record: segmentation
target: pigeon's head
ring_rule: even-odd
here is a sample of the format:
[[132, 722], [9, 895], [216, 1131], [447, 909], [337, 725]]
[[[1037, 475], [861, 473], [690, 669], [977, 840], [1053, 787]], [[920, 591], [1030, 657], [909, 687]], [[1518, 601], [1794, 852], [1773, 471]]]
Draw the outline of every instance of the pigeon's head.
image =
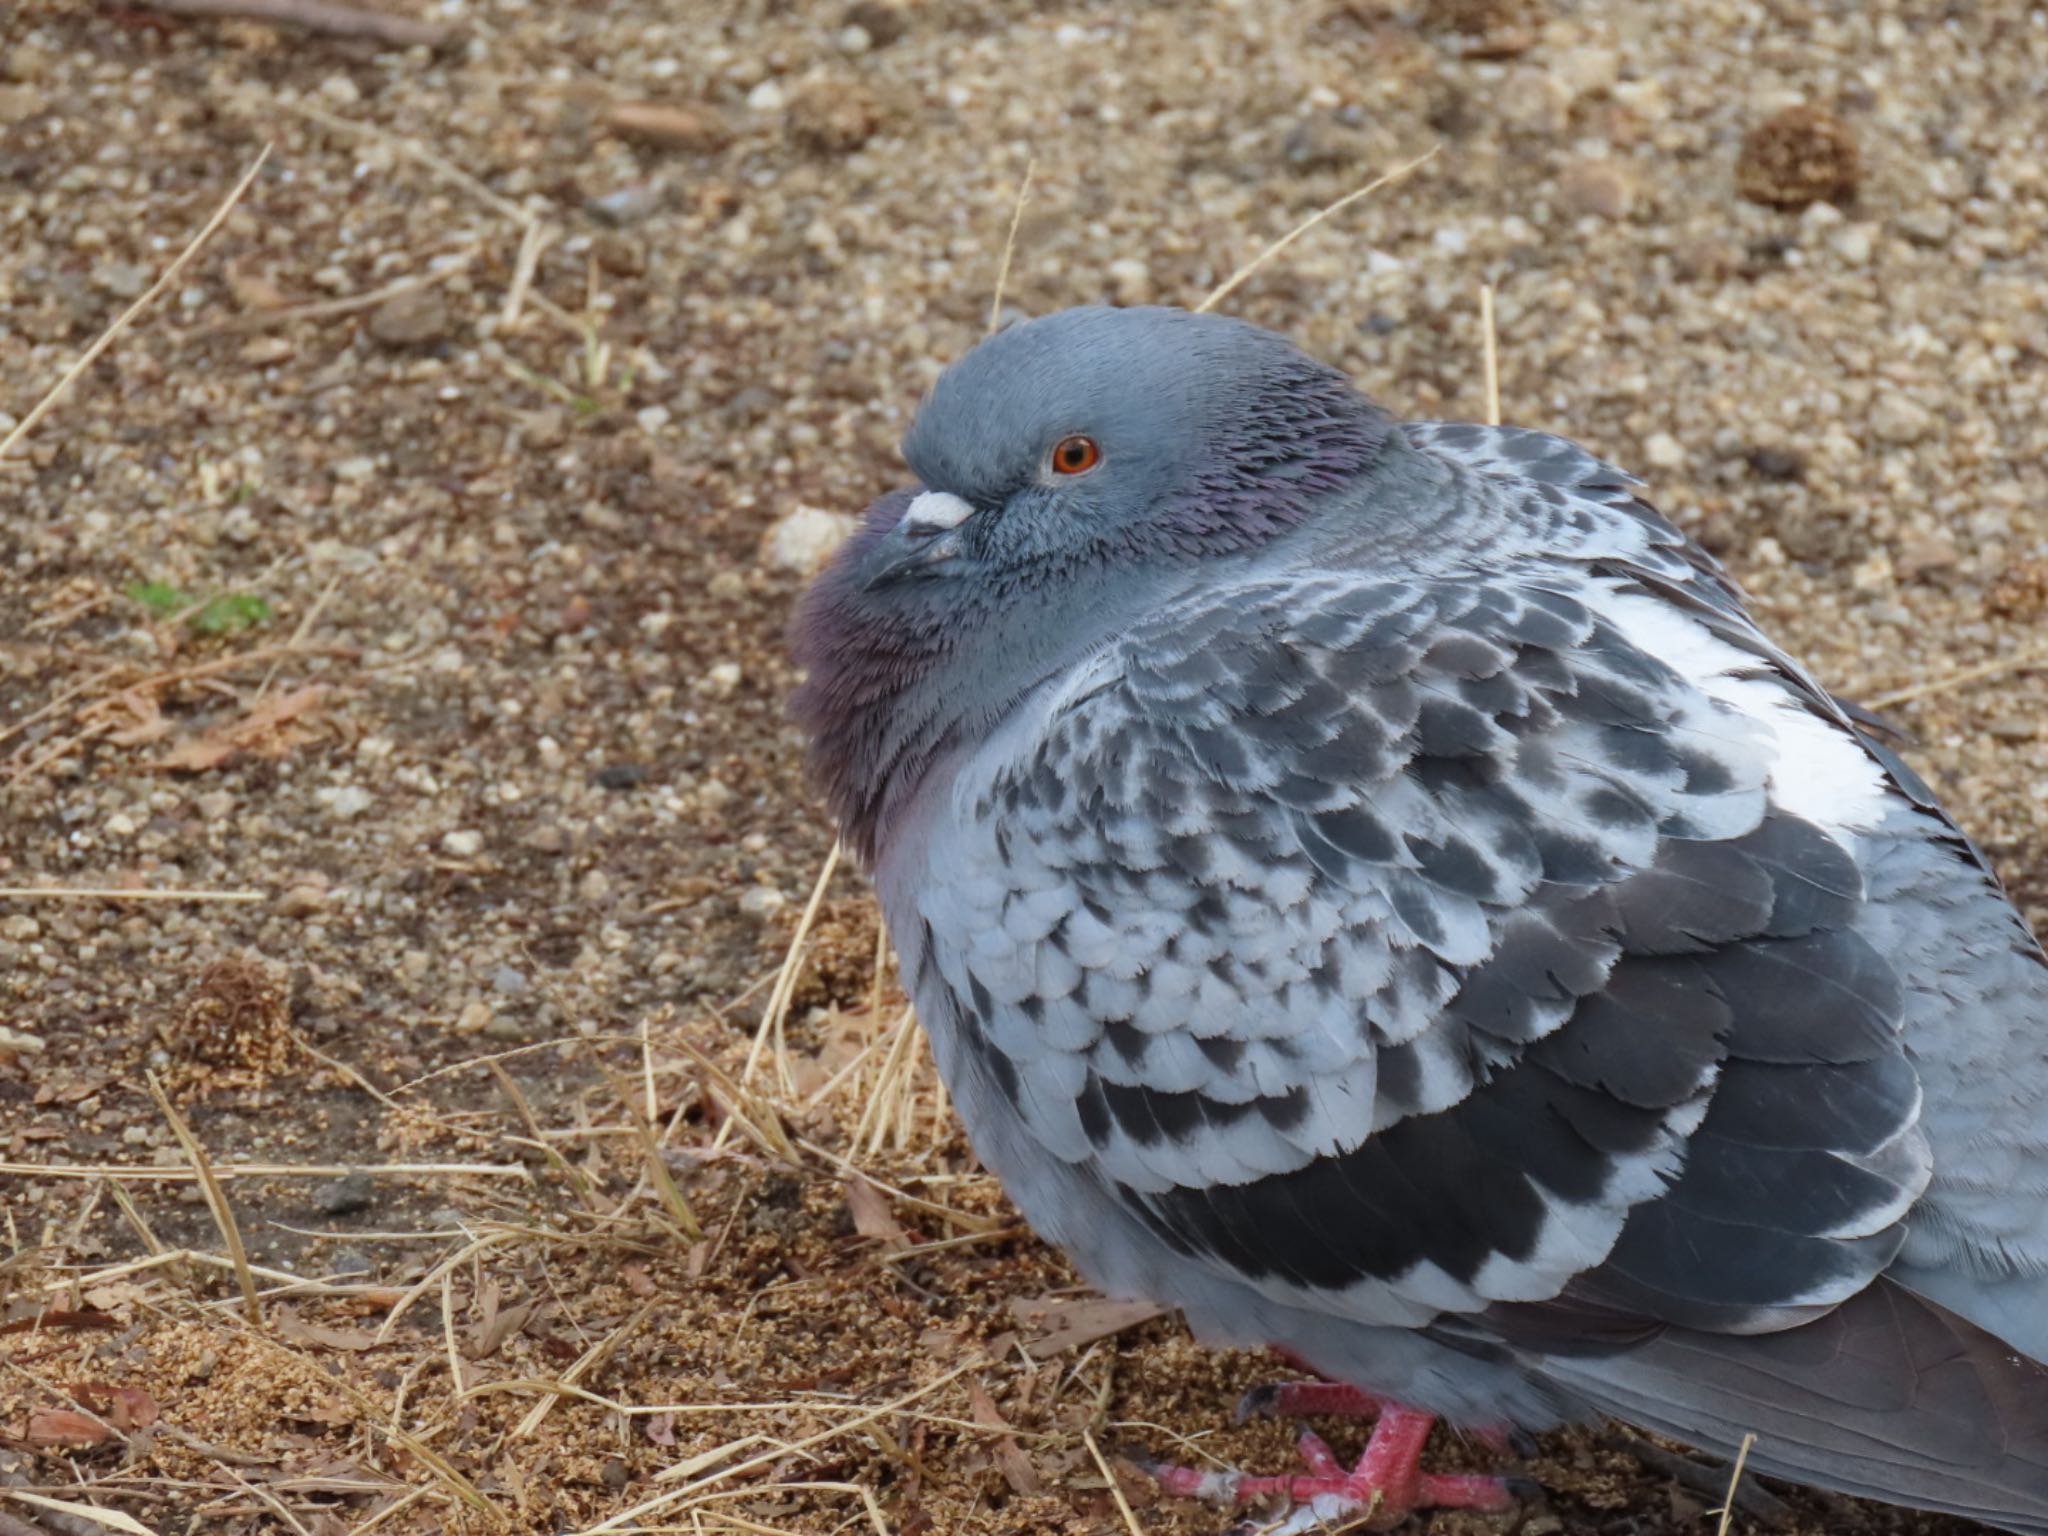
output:
[[883, 539], [859, 550], [862, 579], [872, 593], [915, 585], [982, 586], [998, 593], [1058, 581], [1078, 567], [1224, 553], [1255, 544], [1300, 521], [1305, 501], [1348, 480], [1377, 448], [1386, 420], [1339, 373], [1309, 358], [1283, 338], [1240, 321], [1172, 309], [1087, 307], [1019, 324], [982, 342], [942, 374], [903, 442], [904, 456], [922, 484]]
[[1338, 372], [1312, 360], [1283, 338], [1237, 320], [1170, 309], [1085, 307], [1022, 323], [986, 339], [942, 373], [902, 444], [919, 485], [882, 497], [807, 597], [797, 628], [798, 659], [812, 674], [796, 701], [828, 783], [894, 766], [903, 752], [874, 746], [872, 734], [905, 729], [904, 712], [925, 709], [924, 693], [987, 697], [993, 711], [1076, 639], [1099, 631], [1146, 582], [1257, 546], [1299, 524], [1317, 499], [1347, 485], [1381, 450], [1390, 422]]

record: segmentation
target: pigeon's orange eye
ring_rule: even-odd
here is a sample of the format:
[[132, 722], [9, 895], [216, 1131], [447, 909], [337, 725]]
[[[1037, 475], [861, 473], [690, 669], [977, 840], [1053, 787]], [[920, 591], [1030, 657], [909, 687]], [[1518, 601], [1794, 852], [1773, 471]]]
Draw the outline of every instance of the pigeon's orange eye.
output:
[[1088, 472], [1100, 462], [1101, 454], [1099, 447], [1093, 439], [1079, 434], [1062, 439], [1053, 449], [1052, 466], [1056, 472], [1065, 475], [1078, 475]]

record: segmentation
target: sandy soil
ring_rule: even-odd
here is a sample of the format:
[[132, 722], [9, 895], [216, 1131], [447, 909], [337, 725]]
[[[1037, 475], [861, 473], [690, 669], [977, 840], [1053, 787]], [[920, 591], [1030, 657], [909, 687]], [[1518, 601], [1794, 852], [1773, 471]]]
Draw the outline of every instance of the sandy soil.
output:
[[[1658, 502], [1734, 565], [1770, 622], [1836, 687], [1885, 707], [2037, 918], [2048, 893], [2048, 650], [2046, 24], [2023, 4], [1294, 0], [1227, 5], [447, 0], [443, 46], [402, 49], [103, 2], [0, 11], [0, 437], [166, 267], [268, 140], [271, 159], [194, 262], [0, 468], [0, 886], [198, 891], [239, 901], [0, 896], [0, 1160], [0, 1488], [104, 1505], [157, 1530], [1128, 1531], [1091, 1450], [1136, 1442], [1277, 1468], [1285, 1426], [1223, 1427], [1264, 1361], [1195, 1351], [1172, 1322], [1104, 1314], [1012, 1219], [951, 1128], [875, 953], [875, 916], [854, 874], [836, 874], [791, 976], [781, 1048], [748, 1053], [830, 843], [785, 716], [784, 618], [818, 536], [901, 477], [893, 443], [932, 372], [982, 332], [1017, 185], [1036, 159], [1006, 303], [1024, 313], [1094, 300], [1190, 302], [1317, 206], [1434, 144], [1431, 164], [1307, 236], [1228, 306], [1297, 337], [1407, 415], [1481, 415], [1479, 283], [1496, 283], [1506, 418], [1570, 434], [1646, 474]], [[1705, 1531], [1712, 1502], [1585, 1433], [1553, 1439], [1530, 1470], [1547, 1491], [1516, 1518], [1435, 1530]], [[205, 1149], [263, 1295], [245, 1303], [179, 1128]], [[1960, 1530], [1802, 1497], [1797, 1530]], [[1221, 1523], [1127, 1481], [1139, 1530], [1166, 1536]], [[95, 1530], [75, 1514], [0, 1500], [47, 1531]]]

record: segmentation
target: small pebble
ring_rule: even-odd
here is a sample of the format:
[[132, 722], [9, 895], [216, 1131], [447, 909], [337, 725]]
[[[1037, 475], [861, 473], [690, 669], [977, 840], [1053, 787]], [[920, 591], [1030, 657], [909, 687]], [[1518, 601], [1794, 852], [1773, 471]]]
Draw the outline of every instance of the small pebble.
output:
[[1132, 306], [1148, 304], [1154, 299], [1154, 287], [1149, 267], [1143, 260], [1133, 257], [1124, 257], [1111, 262], [1106, 268], [1115, 300], [1119, 305]]
[[901, 38], [908, 26], [907, 7], [899, 0], [860, 0], [846, 11], [844, 19], [847, 28], [857, 27], [865, 33], [872, 48], [884, 48]]
[[1880, 397], [1870, 414], [1869, 423], [1872, 434], [1882, 443], [1894, 446], [1905, 446], [1921, 441], [1934, 430], [1934, 418], [1926, 409], [1899, 393], [1887, 392]]
[[375, 1199], [375, 1185], [369, 1174], [355, 1171], [318, 1187], [313, 1194], [313, 1206], [320, 1214], [331, 1217], [353, 1214], [368, 1208]]
[[783, 909], [788, 903], [788, 899], [782, 892], [771, 887], [755, 885], [751, 887], [741, 896], [739, 904], [742, 912], [750, 916], [765, 918]]
[[460, 859], [473, 858], [481, 852], [484, 842], [482, 834], [473, 830], [462, 829], [448, 832], [441, 840], [441, 849], [452, 857]]
[[1634, 193], [1630, 180], [1621, 167], [1610, 159], [1576, 161], [1562, 172], [1558, 181], [1559, 196], [1566, 209], [1575, 215], [1614, 219], [1624, 218], [1633, 207]]
[[[654, 148], [704, 153], [724, 148], [733, 139], [733, 129], [716, 109], [701, 106], [648, 102], [616, 103], [606, 112], [606, 127], [618, 138]], [[780, 104], [778, 86], [775, 106], [759, 105], [757, 110], [775, 110]], [[757, 106], [752, 95], [747, 105]]]
[[110, 261], [102, 263], [94, 269], [93, 279], [94, 284], [117, 298], [134, 299], [145, 291], [152, 279], [151, 271], [135, 263]]
[[615, 228], [638, 222], [658, 212], [667, 201], [666, 188], [654, 185], [635, 185], [587, 200], [584, 207], [592, 217]]
[[323, 909], [327, 902], [328, 892], [320, 886], [311, 884], [301, 884], [290, 887], [279, 899], [276, 907], [281, 915], [293, 919], [302, 919], [313, 915]]
[[437, 288], [421, 287], [402, 292], [385, 301], [372, 312], [368, 325], [371, 336], [385, 347], [396, 350], [426, 346], [442, 340], [449, 334], [452, 322], [446, 302]]
[[807, 574], [818, 570], [857, 528], [858, 520], [852, 514], [799, 505], [775, 524], [764, 542], [765, 561], [773, 568]]
[[885, 116], [880, 98], [863, 84], [826, 78], [809, 83], [790, 103], [788, 130], [793, 140], [804, 149], [819, 155], [846, 154], [862, 146], [879, 129]]
[[320, 797], [325, 801], [330, 814], [338, 819], [345, 820], [352, 819], [370, 808], [375, 798], [368, 790], [352, 785], [343, 785], [320, 792]]
[[1647, 464], [1660, 469], [1677, 469], [1686, 463], [1687, 455], [1683, 445], [1670, 433], [1658, 432], [1645, 439], [1644, 454]]

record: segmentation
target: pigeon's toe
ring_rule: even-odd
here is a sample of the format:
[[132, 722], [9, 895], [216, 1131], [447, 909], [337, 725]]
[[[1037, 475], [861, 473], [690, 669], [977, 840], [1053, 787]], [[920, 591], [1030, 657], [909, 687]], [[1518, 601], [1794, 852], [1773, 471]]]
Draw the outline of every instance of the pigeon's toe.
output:
[[[1253, 1476], [1234, 1469], [1204, 1469], [1171, 1464], [1142, 1455], [1131, 1459], [1169, 1494], [1240, 1506], [1278, 1501], [1287, 1506], [1278, 1523], [1256, 1522], [1234, 1528], [1274, 1536], [1311, 1532], [1361, 1521], [1391, 1525], [1417, 1509], [1446, 1508], [1499, 1510], [1513, 1507], [1519, 1492], [1507, 1479], [1490, 1475], [1424, 1473], [1418, 1461], [1434, 1419], [1428, 1414], [1372, 1398], [1372, 1412], [1379, 1420], [1358, 1465], [1347, 1469], [1322, 1438], [1304, 1427], [1296, 1443], [1304, 1470], [1289, 1475]], [[1316, 1409], [1325, 1412], [1358, 1412], [1357, 1401], [1368, 1395], [1352, 1391], [1346, 1407]], [[1275, 1411], [1256, 1390], [1248, 1397], [1261, 1397], [1261, 1411]]]
[[1376, 1418], [1385, 1406], [1385, 1399], [1343, 1383], [1317, 1380], [1262, 1384], [1244, 1393], [1234, 1410], [1233, 1421], [1240, 1425], [1254, 1418], [1302, 1418], [1314, 1416]]

